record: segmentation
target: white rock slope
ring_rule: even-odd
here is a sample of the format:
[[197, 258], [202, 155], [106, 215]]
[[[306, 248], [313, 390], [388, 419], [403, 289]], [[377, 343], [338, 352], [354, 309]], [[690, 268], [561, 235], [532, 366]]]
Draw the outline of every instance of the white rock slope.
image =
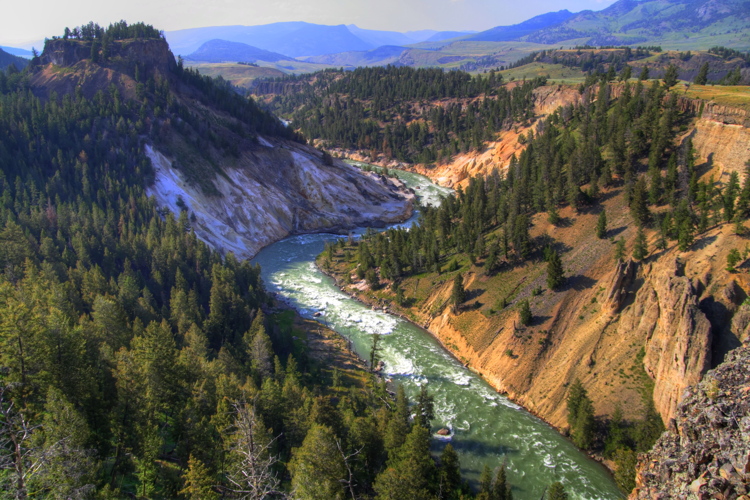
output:
[[182, 199], [190, 214], [193, 227], [198, 237], [220, 252], [232, 252], [240, 258], [251, 258], [264, 246], [295, 233], [334, 231], [362, 225], [398, 222], [410, 217], [415, 196], [396, 180], [382, 180], [374, 174], [364, 174], [358, 169], [337, 160], [331, 165], [324, 165], [319, 152], [303, 145], [269, 138], [260, 138], [260, 145], [252, 151], [245, 152], [235, 166], [223, 168], [224, 175], [216, 175], [213, 181], [221, 196], [208, 196], [198, 187], [189, 185], [170, 159], [150, 145], [145, 147], [156, 172], [154, 184], [148, 188], [148, 195], [154, 195], [159, 205], [179, 214], [178, 199]]

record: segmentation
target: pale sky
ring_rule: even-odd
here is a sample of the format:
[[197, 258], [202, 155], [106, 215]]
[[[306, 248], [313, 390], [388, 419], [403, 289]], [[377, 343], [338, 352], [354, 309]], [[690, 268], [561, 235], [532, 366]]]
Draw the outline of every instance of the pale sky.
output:
[[575, 12], [588, 9], [601, 10], [616, 0], [335, 0], [75, 0], [43, 0], [29, 4], [8, 0], [2, 8], [0, 20], [0, 45], [20, 46], [62, 33], [65, 26], [72, 27], [92, 21], [104, 25], [123, 19], [129, 22], [143, 21], [165, 31], [208, 26], [237, 25], [255, 25], [286, 21], [303, 21], [320, 24], [355, 24], [361, 28], [382, 30], [405, 31], [426, 29], [443, 30], [485, 30], [495, 26], [514, 24], [543, 13], [565, 9]]

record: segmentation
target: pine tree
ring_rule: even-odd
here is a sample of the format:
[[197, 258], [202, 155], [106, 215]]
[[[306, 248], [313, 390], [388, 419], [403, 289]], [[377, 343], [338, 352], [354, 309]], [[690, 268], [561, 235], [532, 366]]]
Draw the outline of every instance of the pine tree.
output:
[[492, 487], [492, 474], [489, 466], [485, 464], [482, 470], [479, 481], [479, 495], [483, 495], [483, 500], [490, 500], [490, 496]]
[[458, 273], [455, 277], [453, 282], [453, 286], [451, 296], [451, 301], [454, 306], [458, 307], [465, 302], [466, 298], [466, 292], [464, 288], [462, 274]]
[[680, 251], [685, 252], [692, 246], [693, 242], [693, 225], [688, 216], [683, 221], [679, 226], [678, 237], [678, 247]]
[[[38, 447], [32, 455], [39, 468], [35, 470], [32, 465], [27, 471], [30, 490], [45, 491], [49, 497], [60, 498], [78, 498], [86, 496], [95, 489], [95, 481], [98, 465], [94, 459], [93, 450], [87, 449], [87, 443], [91, 438], [88, 426], [85, 419], [65, 397], [62, 393], [52, 386], [47, 393], [43, 426], [44, 443], [37, 443]], [[0, 429], [0, 435], [8, 435]], [[38, 434], [32, 438], [39, 438]]]
[[586, 391], [579, 379], [576, 379], [570, 388], [567, 399], [568, 421], [571, 431], [571, 436], [573, 441], [579, 448], [588, 449], [592, 444], [595, 427], [593, 404]]
[[568, 424], [572, 429], [575, 424], [582, 399], [586, 396], [586, 391], [581, 382], [580, 379], [576, 379], [570, 387], [566, 401], [568, 413], [567, 418]]
[[588, 449], [592, 446], [595, 428], [594, 411], [592, 402], [585, 392], [577, 409], [572, 435], [573, 441], [580, 449]]
[[677, 84], [678, 80], [678, 68], [673, 64], [671, 64], [667, 67], [663, 81], [666, 88], [668, 89], [672, 87]]
[[376, 290], [379, 288], [380, 284], [376, 271], [372, 267], [365, 272], [365, 280], [370, 288], [372, 290]]
[[259, 377], [261, 381], [273, 374], [273, 357], [274, 353], [270, 338], [266, 332], [265, 323], [265, 316], [261, 310], [252, 323], [251, 328], [244, 336], [250, 361], [253, 372]]
[[649, 79], [649, 71], [648, 66], [644, 65], [639, 76], [639, 81], [644, 81]]
[[434, 408], [434, 397], [428, 393], [426, 384], [423, 384], [420, 388], [420, 392], [417, 397], [416, 406], [416, 422], [429, 430], [432, 421], [435, 417]]
[[484, 267], [485, 267], [484, 271], [487, 276], [492, 275], [494, 272], [498, 264], [499, 255], [499, 251], [500, 251], [498, 242], [495, 240], [490, 246], [487, 259], [485, 260]]
[[547, 265], [547, 285], [550, 290], [556, 290], [564, 283], [565, 279], [562, 261], [557, 251], [553, 249], [550, 253]]
[[552, 204], [549, 209], [548, 212], [548, 222], [553, 225], [557, 226], [558, 225], [560, 221], [560, 217], [559, 212], [555, 204]]
[[506, 466], [503, 464], [498, 468], [492, 488], [492, 500], [512, 500], [511, 487], [507, 480]]
[[530, 223], [527, 215], [523, 214], [518, 216], [514, 222], [513, 227], [513, 245], [516, 252], [521, 259], [525, 260], [531, 255], [531, 239], [529, 233], [529, 227]]
[[342, 482], [347, 475], [343, 458], [337, 446], [335, 435], [331, 429], [314, 423], [308, 432], [301, 447], [294, 451], [289, 467], [292, 476], [291, 485], [293, 495], [297, 498], [303, 498], [313, 500], [343, 500], [345, 494]]
[[635, 241], [632, 254], [633, 258], [634, 259], [639, 261], [644, 259], [648, 253], [648, 246], [646, 237], [644, 232], [642, 228], [638, 228], [638, 230]]
[[625, 440], [626, 438], [623, 419], [622, 408], [618, 402], [615, 407], [608, 426], [607, 435], [605, 440], [604, 457], [612, 458], [617, 450], [623, 448], [626, 444]]
[[637, 461], [637, 453], [632, 450], [625, 448], [621, 448], [616, 451], [614, 456], [615, 468], [615, 481], [622, 492], [629, 494], [636, 486], [635, 480]]
[[709, 65], [707, 61], [701, 67], [697, 75], [694, 80], [694, 83], [698, 85], [706, 85], [708, 78]]
[[663, 422], [654, 405], [653, 399], [649, 396], [643, 396], [643, 414], [641, 419], [638, 423], [635, 430], [635, 439], [636, 451], [643, 452], [650, 450], [656, 441], [661, 435], [665, 429]]
[[650, 177], [649, 198], [649, 204], [655, 205], [659, 203], [663, 195], [663, 181], [660, 170], [657, 166], [652, 167], [654, 168], [650, 168], [649, 177]]
[[183, 475], [184, 487], [179, 493], [190, 500], [212, 500], [220, 498], [219, 494], [212, 488], [216, 481], [204, 463], [192, 455], [190, 455], [187, 471]]
[[621, 262], [624, 258], [625, 254], [625, 240], [621, 237], [616, 241], [615, 248], [615, 253], [614, 258], [617, 263]]
[[396, 389], [396, 399], [394, 412], [390, 413], [384, 437], [384, 445], [390, 459], [394, 459], [399, 449], [403, 444], [410, 429], [410, 422], [411, 410], [409, 406], [409, 402], [402, 385], [398, 385]]
[[372, 342], [370, 352], [370, 369], [374, 371], [379, 360], [379, 354], [382, 349], [380, 346], [381, 338], [381, 334], [375, 333], [372, 338]]
[[438, 484], [435, 464], [430, 454], [430, 438], [429, 431], [421, 426], [415, 425], [406, 437], [404, 442], [386, 468], [376, 479], [373, 487], [379, 498], [390, 500], [433, 498]]
[[597, 238], [602, 239], [606, 238], [607, 230], [607, 221], [606, 210], [603, 208], [598, 217], [596, 229], [596, 234]]
[[748, 217], [750, 210], [750, 160], [748, 160], [745, 165], [745, 178], [737, 202], [736, 210], [741, 217]]
[[440, 488], [441, 498], [449, 499], [458, 497], [459, 492], [461, 485], [461, 479], [459, 457], [449, 442], [441, 453], [440, 462]]
[[527, 326], [531, 324], [532, 318], [532, 314], [530, 306], [528, 300], [523, 300], [520, 304], [520, 318], [521, 324]]
[[735, 212], [735, 202], [737, 197], [740, 192], [738, 173], [735, 171], [730, 174], [730, 179], [724, 191], [722, 199], [723, 203], [723, 208], [724, 220], [729, 223], [734, 218]]
[[406, 297], [405, 297], [403, 288], [401, 286], [397, 286], [395, 291], [396, 293], [395, 299], [396, 303], [400, 306], [404, 306], [406, 303]]
[[639, 227], [643, 227], [648, 221], [650, 217], [650, 212], [648, 208], [646, 186], [644, 177], [640, 177], [635, 184], [630, 205], [630, 211], [635, 223]]

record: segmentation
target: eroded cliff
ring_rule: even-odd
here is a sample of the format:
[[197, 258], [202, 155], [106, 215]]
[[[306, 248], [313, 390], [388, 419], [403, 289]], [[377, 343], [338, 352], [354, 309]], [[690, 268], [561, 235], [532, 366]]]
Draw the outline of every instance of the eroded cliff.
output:
[[207, 195], [200, 187], [190, 184], [170, 159], [153, 147], [147, 145], [147, 153], [156, 169], [155, 183], [147, 190], [160, 204], [176, 213], [184, 209], [190, 213], [195, 231], [199, 238], [221, 252], [233, 251], [240, 258], [250, 258], [266, 245], [292, 234], [320, 231], [337, 231], [363, 225], [375, 225], [402, 221], [411, 214], [414, 196], [399, 182], [372, 174], [364, 175], [356, 168], [338, 160], [327, 166], [318, 151], [292, 142], [261, 138], [260, 145], [223, 168], [224, 175], [218, 176], [214, 183], [219, 195]]
[[[494, 169], [501, 171], [506, 170], [513, 155], [518, 155], [526, 146], [525, 136], [531, 131], [536, 132], [540, 120], [562, 107], [580, 104], [584, 97], [575, 87], [560, 85], [548, 85], [534, 90], [534, 109], [537, 120], [525, 127], [517, 125], [498, 134], [496, 140], [489, 142], [482, 151], [459, 154], [446, 163], [431, 165], [405, 165], [395, 161], [379, 162], [384, 166], [412, 170], [429, 177], [438, 184], [449, 187], [466, 186], [471, 177], [490, 174]], [[678, 105], [681, 110], [691, 112], [696, 118], [682, 137], [692, 139], [698, 162], [718, 181], [727, 182], [733, 170], [744, 176], [744, 164], [750, 160], [750, 111], [699, 99], [679, 97]], [[353, 151], [339, 151], [343, 155], [362, 161], [367, 161], [367, 155]], [[623, 84], [618, 84], [611, 87], [611, 97], [616, 98], [623, 92]]]
[[374, 174], [366, 174], [307, 145], [273, 117], [232, 92], [225, 84], [215, 83], [178, 65], [164, 40], [160, 38], [119, 40], [108, 43], [106, 54], [89, 40], [50, 40], [30, 76], [31, 90], [42, 99], [76, 98], [79, 94], [110, 102], [114, 113], [123, 116], [117, 124], [118, 133], [139, 138], [154, 170], [153, 179], [145, 179], [148, 193], [154, 196], [159, 205], [178, 214], [186, 209], [198, 237], [220, 252], [233, 252], [242, 258], [250, 258], [264, 246], [294, 233], [344, 230], [360, 225], [374, 225], [403, 221], [411, 215], [415, 196], [400, 183]]

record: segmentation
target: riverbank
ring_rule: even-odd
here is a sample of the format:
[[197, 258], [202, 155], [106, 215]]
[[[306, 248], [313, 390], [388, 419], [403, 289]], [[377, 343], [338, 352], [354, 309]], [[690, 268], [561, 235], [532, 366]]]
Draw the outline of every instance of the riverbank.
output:
[[[495, 384], [492, 379], [485, 378], [482, 372], [473, 368], [467, 360], [463, 359], [435, 332], [429, 329], [429, 325], [423, 325], [412, 315], [406, 314], [412, 311], [408, 308], [397, 305], [394, 300], [386, 301], [381, 297], [376, 297], [363, 292], [370, 289], [363, 280], [355, 284], [347, 284], [340, 273], [333, 272], [330, 267], [326, 268], [320, 264], [323, 260], [322, 254], [316, 258], [315, 265], [320, 272], [332, 279], [339, 290], [353, 299], [371, 308], [396, 316], [418, 328], [426, 332], [438, 342], [449, 355], [493, 388], [499, 394], [507, 398], [548, 425], [573, 445], [568, 436], [567, 429], [555, 425], [537, 412], [525, 406]], [[600, 464], [605, 468], [608, 474], [613, 475], [615, 471], [613, 462], [596, 453], [591, 453], [579, 449], [579, 451]]]
[[[402, 386], [410, 399], [415, 400], [426, 385], [435, 400], [434, 432], [444, 427], [451, 430], [451, 442], [461, 458], [461, 473], [476, 487], [484, 465], [494, 469], [505, 463], [509, 479], [514, 486], [514, 498], [539, 499], [546, 486], [556, 481], [562, 481], [573, 498], [586, 499], [618, 499], [623, 498], [606, 468], [578, 450], [556, 430], [505, 397], [460, 362], [428, 332], [415, 326], [409, 318], [383, 312], [384, 302], [375, 310], [346, 294], [315, 266], [315, 258], [342, 237], [328, 234], [312, 234], [291, 237], [267, 247], [252, 261], [260, 266], [265, 287], [307, 319], [320, 321], [350, 342], [353, 350], [362, 358], [368, 358], [374, 334], [382, 334], [379, 357], [383, 362], [383, 376]], [[447, 190], [436, 186], [423, 177], [408, 173], [399, 174], [407, 184], [417, 190], [423, 204], [439, 203]], [[433, 441], [433, 453], [440, 454], [445, 442]], [[362, 235], [366, 231], [362, 227], [355, 235]], [[415, 217], [402, 226], [417, 222]], [[394, 307], [389, 309], [398, 314]]]

